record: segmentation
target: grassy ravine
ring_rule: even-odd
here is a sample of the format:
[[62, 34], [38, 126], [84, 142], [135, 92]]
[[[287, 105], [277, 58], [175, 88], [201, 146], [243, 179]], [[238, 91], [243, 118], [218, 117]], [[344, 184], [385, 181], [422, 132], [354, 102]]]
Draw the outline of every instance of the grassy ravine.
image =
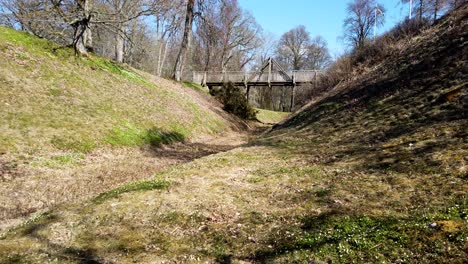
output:
[[86, 153], [100, 147], [113, 146], [131, 146], [147, 144], [158, 144], [217, 133], [226, 129], [228, 122], [196, 101], [186, 93], [160, 86], [148, 80], [130, 67], [116, 64], [108, 60], [92, 55], [86, 58], [76, 59], [71, 49], [59, 47], [55, 44], [18, 31], [0, 27], [0, 118], [2, 122], [0, 126], [0, 153], [8, 153], [15, 156], [53, 151], [62, 151]]
[[468, 258], [467, 238], [468, 234], [467, 159], [468, 153], [467, 130], [467, 63], [465, 19], [466, 7], [416, 38], [394, 46], [396, 54], [373, 69], [359, 69], [365, 73], [337, 88], [335, 93], [316, 103], [248, 146], [209, 156], [158, 173], [152, 181], [127, 185], [84, 203], [65, 204], [6, 233], [0, 240], [0, 262], [11, 263], [135, 263], [299, 263], [321, 262], [344, 263], [465, 263]]

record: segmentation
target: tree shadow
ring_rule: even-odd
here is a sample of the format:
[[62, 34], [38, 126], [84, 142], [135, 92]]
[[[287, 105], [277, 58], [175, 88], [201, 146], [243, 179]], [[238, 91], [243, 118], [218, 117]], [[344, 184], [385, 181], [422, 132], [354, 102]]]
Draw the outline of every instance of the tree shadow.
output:
[[42, 230], [54, 223], [58, 222], [60, 219], [56, 214], [48, 213], [41, 216], [36, 220], [31, 223], [20, 229], [20, 233], [24, 236], [28, 236], [35, 239], [45, 246], [47, 250], [39, 250], [53, 258], [57, 258], [59, 260], [68, 261], [72, 260], [78, 263], [83, 264], [97, 264], [104, 263], [97, 256], [95, 251], [90, 249], [81, 249], [73, 247], [66, 247], [62, 245], [55, 243], [51, 242], [45, 235], [41, 235], [40, 232]]
[[207, 156], [219, 153], [228, 151], [239, 147], [243, 145], [216, 145], [200, 143], [185, 143], [181, 144], [174, 144], [162, 147], [161, 145], [152, 145], [144, 147], [141, 149], [153, 157], [164, 158], [186, 162], [187, 162]]

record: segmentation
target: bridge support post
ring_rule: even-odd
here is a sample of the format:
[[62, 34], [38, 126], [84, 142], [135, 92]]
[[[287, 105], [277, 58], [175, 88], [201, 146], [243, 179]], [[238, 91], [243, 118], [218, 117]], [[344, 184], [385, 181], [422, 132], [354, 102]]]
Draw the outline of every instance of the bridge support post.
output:
[[295, 82], [292, 87], [291, 96], [290, 110], [292, 113], [294, 109], [295, 99], [295, 86], [296, 88]]
[[271, 77], [272, 71], [272, 60], [270, 56], [269, 60], [268, 71], [268, 85], [271, 89], [271, 79], [272, 75]]
[[250, 98], [250, 86], [248, 85], [246, 85], [246, 93], [247, 101], [250, 102], [249, 100]]
[[318, 88], [317, 87], [317, 71], [314, 71], [314, 89]]
[[293, 82], [291, 93], [290, 111], [291, 112], [293, 112], [294, 108], [295, 100], [295, 94], [296, 80], [295, 71], [293, 71], [292, 76], [292, 84]]
[[203, 77], [202, 86], [205, 87], [206, 87], [207, 79], [207, 73], [205, 70]]

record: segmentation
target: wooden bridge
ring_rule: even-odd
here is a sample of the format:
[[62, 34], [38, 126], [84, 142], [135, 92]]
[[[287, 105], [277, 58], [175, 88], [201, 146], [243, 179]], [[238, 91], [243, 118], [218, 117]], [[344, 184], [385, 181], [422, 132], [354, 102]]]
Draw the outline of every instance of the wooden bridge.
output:
[[275, 86], [292, 87], [291, 100], [291, 108], [294, 108], [295, 87], [305, 84], [312, 84], [316, 85], [319, 78], [323, 75], [323, 71], [315, 70], [285, 71], [274, 59], [269, 58], [259, 71], [249, 72], [193, 72], [193, 82], [200, 84], [211, 89], [212, 87], [221, 86], [226, 83], [230, 82], [237, 86], [244, 86], [246, 89], [246, 95], [249, 100], [250, 88], [260, 86], [266, 86], [270, 87]]

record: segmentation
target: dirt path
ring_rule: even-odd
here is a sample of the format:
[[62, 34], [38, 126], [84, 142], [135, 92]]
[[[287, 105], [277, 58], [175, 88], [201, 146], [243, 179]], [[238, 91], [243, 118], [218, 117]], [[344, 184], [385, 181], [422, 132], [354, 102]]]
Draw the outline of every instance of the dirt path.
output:
[[250, 132], [230, 132], [220, 137], [203, 139], [196, 142], [180, 143], [158, 148], [149, 147], [108, 149], [96, 151], [73, 164], [62, 165], [50, 163], [49, 161], [15, 166], [11, 166], [6, 158], [0, 160], [0, 167], [6, 169], [1, 171], [0, 200], [0, 231], [16, 225], [37, 211], [44, 210], [63, 203], [81, 201], [129, 182], [150, 179], [156, 174], [174, 165], [191, 161], [209, 155], [230, 150], [246, 144], [256, 131]]

